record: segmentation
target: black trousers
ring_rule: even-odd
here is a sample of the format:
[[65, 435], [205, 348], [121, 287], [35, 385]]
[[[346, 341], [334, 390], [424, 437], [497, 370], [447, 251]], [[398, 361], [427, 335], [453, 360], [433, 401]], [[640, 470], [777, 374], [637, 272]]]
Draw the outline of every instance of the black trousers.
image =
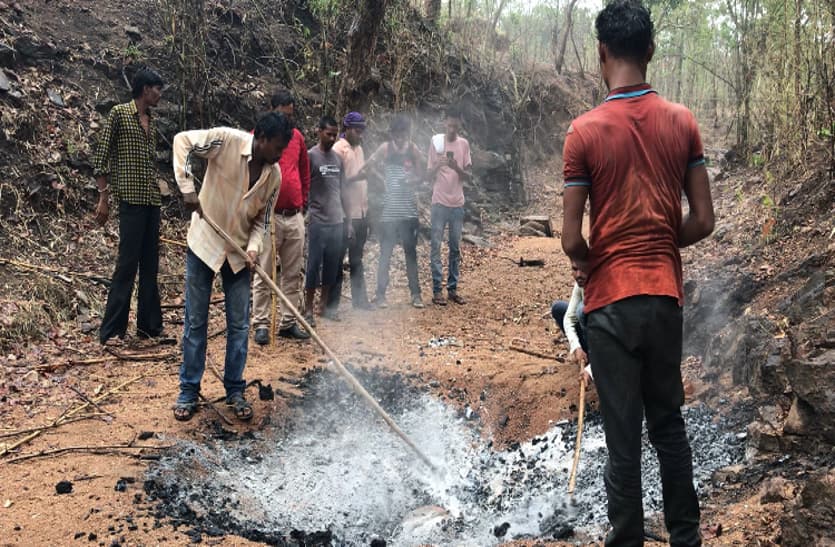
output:
[[104, 343], [114, 336], [121, 337], [126, 334], [132, 294], [137, 271], [139, 275], [138, 288], [137, 331], [138, 336], [159, 336], [163, 329], [158, 283], [160, 211], [158, 206], [133, 205], [125, 202], [119, 202], [119, 227], [120, 233], [119, 250], [116, 267], [112, 278], [100, 331], [100, 342]]
[[587, 332], [591, 364], [599, 397], [609, 457], [604, 476], [608, 500], [608, 517], [613, 528], [606, 540], [606, 546], [642, 546], [644, 539], [641, 473], [641, 425], [645, 413], [649, 438], [657, 453], [660, 464], [665, 521], [672, 547], [700, 545], [698, 500], [693, 483], [692, 456], [680, 408], [685, 400], [680, 368], [682, 345], [682, 311], [673, 297], [637, 296], [618, 301], [588, 314]]
[[351, 219], [354, 232], [354, 238], [352, 242], [347, 239], [347, 229], [345, 235], [344, 248], [340, 262], [340, 266], [337, 283], [329, 295], [328, 308], [334, 308], [338, 307], [341, 296], [344, 273], [341, 266], [347, 251], [349, 263], [352, 302], [354, 307], [361, 307], [367, 305], [368, 301], [363, 260], [364, 248], [368, 237], [369, 227], [367, 219]]

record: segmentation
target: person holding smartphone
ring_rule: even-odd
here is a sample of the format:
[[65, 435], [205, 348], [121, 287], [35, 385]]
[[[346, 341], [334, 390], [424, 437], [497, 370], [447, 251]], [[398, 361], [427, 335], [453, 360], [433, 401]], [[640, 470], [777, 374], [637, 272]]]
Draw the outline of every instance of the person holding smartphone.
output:
[[431, 212], [431, 246], [430, 261], [433, 289], [433, 304], [442, 306], [448, 304], [443, 295], [443, 268], [441, 260], [441, 244], [445, 229], [449, 226], [448, 239], [448, 272], [446, 286], [448, 300], [458, 304], [465, 304], [465, 299], [458, 293], [458, 283], [460, 271], [460, 244], [463, 228], [465, 199], [463, 190], [465, 181], [471, 180], [471, 160], [469, 142], [459, 135], [463, 118], [457, 110], [448, 109], [445, 118], [445, 133], [433, 136], [428, 153], [428, 169], [429, 179], [433, 184]]

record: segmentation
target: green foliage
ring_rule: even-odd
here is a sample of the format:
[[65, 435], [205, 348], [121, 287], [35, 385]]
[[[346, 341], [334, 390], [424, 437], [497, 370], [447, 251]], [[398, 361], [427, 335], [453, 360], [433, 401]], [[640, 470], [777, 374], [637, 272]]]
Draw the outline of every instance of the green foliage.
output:
[[136, 44], [132, 43], [125, 47], [122, 53], [124, 58], [136, 61], [142, 58], [142, 53]]

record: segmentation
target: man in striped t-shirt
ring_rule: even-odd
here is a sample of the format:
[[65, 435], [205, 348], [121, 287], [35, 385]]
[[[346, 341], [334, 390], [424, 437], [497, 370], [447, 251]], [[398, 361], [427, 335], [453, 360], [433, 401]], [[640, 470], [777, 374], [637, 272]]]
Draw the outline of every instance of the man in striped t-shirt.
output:
[[399, 242], [404, 250], [411, 303], [415, 308], [423, 308], [419, 282], [416, 250], [419, 226], [416, 196], [416, 188], [423, 178], [424, 161], [417, 147], [410, 139], [411, 123], [407, 117], [400, 115], [392, 120], [389, 128], [390, 140], [380, 145], [357, 174], [348, 181], [365, 178], [369, 169], [381, 167], [384, 173], [385, 190], [382, 213], [380, 218], [381, 244], [378, 272], [376, 298], [377, 307], [387, 308], [386, 292], [389, 281], [390, 260], [395, 245]]
[[[611, 0], [596, 18], [601, 73], [610, 93], [603, 104], [574, 120], [567, 132], [564, 148], [564, 217], [562, 245], [567, 255], [588, 275], [584, 296], [589, 356], [597, 388], [609, 457], [604, 476], [608, 499], [608, 515], [612, 528], [605, 545], [644, 545], [641, 479], [641, 433], [644, 414], [649, 436], [660, 462], [665, 520], [672, 546], [700, 546], [698, 499], [693, 484], [691, 452], [680, 407], [685, 402], [681, 375], [683, 282], [680, 249], [707, 237], [713, 229], [714, 215], [698, 125], [688, 108], [664, 100], [645, 82], [647, 66], [654, 53], [653, 26], [649, 12], [639, 0]], [[580, 233], [586, 200], [590, 200], [590, 240], [588, 244]], [[682, 219], [681, 192], [686, 195], [690, 213]]]

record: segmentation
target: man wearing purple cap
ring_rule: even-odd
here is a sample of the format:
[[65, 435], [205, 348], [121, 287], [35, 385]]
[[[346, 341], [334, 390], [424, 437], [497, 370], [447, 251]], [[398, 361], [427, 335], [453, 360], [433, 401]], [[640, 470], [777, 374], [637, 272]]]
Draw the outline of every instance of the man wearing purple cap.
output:
[[[342, 158], [345, 177], [345, 186], [344, 191], [349, 217], [345, 220], [353, 225], [354, 238], [346, 243], [350, 267], [351, 289], [353, 307], [359, 309], [372, 309], [367, 297], [364, 274], [363, 255], [368, 233], [368, 223], [367, 219], [368, 205], [367, 182], [365, 178], [355, 179], [355, 175], [361, 170], [365, 163], [364, 152], [362, 146], [362, 136], [366, 126], [363, 116], [358, 112], [349, 112], [343, 119], [343, 134], [332, 149]], [[340, 268], [339, 279], [335, 290], [331, 292], [331, 298], [338, 300], [341, 295], [342, 272]]]

